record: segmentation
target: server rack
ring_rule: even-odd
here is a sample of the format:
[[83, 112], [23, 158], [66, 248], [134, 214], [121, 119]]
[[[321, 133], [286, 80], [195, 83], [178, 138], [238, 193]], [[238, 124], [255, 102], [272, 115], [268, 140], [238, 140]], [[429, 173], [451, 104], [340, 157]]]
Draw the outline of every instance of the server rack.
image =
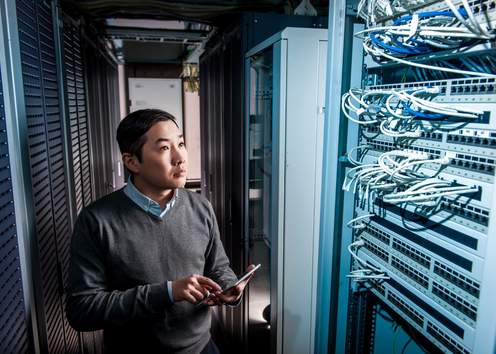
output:
[[[57, 1], [21, 0], [0, 3], [0, 13], [2, 18], [0, 59], [5, 116], [3, 162], [3, 197], [6, 204], [2, 208], [2, 260], [1, 269], [3, 290], [10, 291], [2, 299], [2, 327], [1, 352], [48, 352], [53, 353], [102, 352], [102, 339], [95, 333], [81, 334], [69, 327], [64, 311], [64, 290], [67, 279], [71, 228], [78, 211], [97, 197], [97, 189], [104, 193], [111, 191], [117, 176], [110, 174], [106, 184], [95, 179], [95, 171], [89, 165], [98, 165], [97, 172], [103, 169], [114, 170], [115, 146], [109, 145], [105, 156], [93, 154], [100, 139], [109, 142], [118, 119], [116, 65], [107, 54], [99, 56], [110, 61], [108, 80], [102, 81], [99, 92], [108, 94], [101, 104], [108, 112], [104, 119], [112, 118], [101, 137], [87, 130], [91, 120], [99, 123], [100, 116], [88, 116], [89, 109], [94, 109], [95, 103], [87, 98], [88, 86], [94, 83], [95, 78], [86, 76], [89, 59], [95, 54], [83, 48], [93, 43], [80, 24], [64, 15]], [[106, 53], [103, 45], [95, 45], [102, 52]]]
[[[247, 124], [246, 131], [247, 151], [245, 166], [247, 173], [245, 184], [247, 198], [245, 234], [249, 236], [246, 247], [250, 263], [261, 263], [264, 269], [252, 281], [245, 300], [248, 306], [249, 338], [257, 338], [257, 343], [248, 342], [248, 352], [259, 352], [270, 346], [272, 353], [314, 353], [314, 323], [317, 310], [315, 306], [317, 278], [320, 198], [321, 194], [323, 125], [327, 40], [327, 30], [289, 27], [256, 46], [247, 53], [246, 73], [247, 97], [246, 108]], [[264, 334], [270, 336], [270, 341], [264, 341]]]
[[[246, 13], [234, 19], [230, 17], [214, 36], [207, 42], [204, 54], [200, 58], [200, 105], [202, 152], [202, 193], [210, 199], [217, 217], [222, 240], [234, 271], [238, 274], [242, 273], [247, 263], [245, 244], [248, 239], [244, 232], [247, 195], [245, 191], [245, 181], [246, 171], [244, 166], [246, 125], [245, 108], [246, 97], [245, 86], [245, 64], [244, 55], [251, 48], [287, 26], [326, 28], [326, 18], [315, 18], [300, 16], [288, 16], [273, 14]], [[247, 309], [239, 311], [225, 310], [219, 315], [222, 331], [228, 334], [218, 341], [222, 345], [225, 339], [230, 338], [230, 342], [224, 344], [226, 349], [233, 348], [246, 347]]]
[[[496, 75], [493, 63], [495, 53], [492, 45], [495, 37], [490, 35], [459, 48], [429, 51], [424, 55], [399, 56], [400, 61], [392, 55], [380, 61], [372, 60], [371, 56], [380, 57], [381, 53], [371, 51], [365, 56], [363, 78], [357, 77], [356, 73], [362, 66], [363, 37], [356, 40], [354, 75], [344, 70], [340, 80], [344, 87], [329, 86], [332, 90], [345, 94], [350, 88], [360, 88], [373, 95], [419, 92], [423, 90], [431, 94], [428, 98], [434, 108], [450, 108], [451, 112], [436, 116], [441, 122], [432, 121], [429, 109], [409, 106], [422, 127], [407, 139], [396, 137], [383, 125], [367, 124], [350, 122], [335, 109], [326, 126], [326, 134], [331, 134], [330, 127], [340, 130], [340, 139], [328, 154], [324, 164], [330, 167], [324, 179], [328, 186], [328, 201], [324, 202], [322, 231], [333, 232], [334, 240], [323, 233], [322, 238], [332, 262], [335, 278], [330, 275], [331, 266], [321, 263], [321, 284], [331, 281], [333, 294], [339, 297], [339, 305], [331, 313], [331, 324], [338, 335], [329, 337], [329, 347], [337, 352], [356, 352], [352, 344], [363, 339], [356, 336], [362, 326], [356, 304], [366, 293], [371, 303], [391, 310], [393, 317], [398, 316], [410, 335], [418, 339], [419, 351], [436, 351], [460, 353], [493, 353], [496, 330], [496, 320], [491, 307], [493, 255], [496, 250], [492, 237], [495, 233], [492, 212], [494, 208], [494, 141], [493, 112], [496, 101], [494, 91]], [[368, 190], [356, 188], [357, 193], [341, 194], [344, 177], [354, 166], [345, 164], [351, 160], [345, 153], [358, 150], [358, 161], [373, 165], [382, 156], [389, 156], [399, 150], [417, 158], [429, 160], [444, 158], [442, 167], [425, 161], [417, 171], [422, 176], [431, 176], [447, 186], [465, 191], [425, 202], [429, 196], [399, 190], [391, 195], [410, 198], [406, 201], [392, 198], [385, 192], [369, 198]], [[377, 14], [372, 6], [368, 8], [368, 15], [377, 15], [374, 21], [369, 21], [365, 27], [374, 29], [364, 34], [366, 45], [383, 45], [375, 36], [387, 26], [397, 26], [405, 21], [432, 16], [446, 16], [451, 22], [456, 11], [462, 11], [462, 18], [472, 18], [490, 31], [494, 31], [495, 3], [486, 1], [464, 2], [435, 2], [425, 1], [401, 8], [390, 2], [392, 12]], [[350, 18], [335, 25], [345, 33], [360, 31]], [[461, 110], [475, 112], [471, 119], [454, 118]], [[378, 102], [378, 111], [365, 112], [370, 117], [380, 117], [384, 102]], [[350, 286], [347, 275], [364, 280]], [[326, 347], [327, 334], [319, 332], [322, 347]], [[347, 101], [341, 102], [329, 96], [329, 103], [346, 105]], [[345, 318], [349, 320], [349, 327], [336, 325]], [[345, 2], [335, 4], [336, 11], [345, 9]], [[415, 64], [429, 65], [424, 70], [412, 68]], [[366, 352], [373, 352], [380, 346], [372, 344]], [[478, 73], [460, 73], [455, 70], [473, 71]], [[322, 328], [329, 328], [321, 317]], [[345, 226], [351, 220], [352, 231]], [[370, 316], [377, 316], [377, 312], [370, 311]], [[339, 260], [343, 267], [337, 272]], [[338, 287], [339, 280], [346, 285]], [[321, 294], [329, 295], [323, 288]], [[356, 251], [351, 258], [349, 251]], [[365, 273], [371, 275], [366, 281]], [[428, 195], [435, 195], [430, 189]], [[392, 114], [399, 112], [396, 107]]]

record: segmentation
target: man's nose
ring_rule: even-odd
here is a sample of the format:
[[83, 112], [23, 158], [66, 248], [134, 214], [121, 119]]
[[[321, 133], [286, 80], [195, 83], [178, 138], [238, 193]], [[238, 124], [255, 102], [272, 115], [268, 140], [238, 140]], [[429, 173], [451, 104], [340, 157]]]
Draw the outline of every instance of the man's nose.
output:
[[172, 159], [172, 163], [174, 166], [178, 166], [186, 162], [186, 151], [187, 150], [183, 149], [174, 148], [173, 151]]

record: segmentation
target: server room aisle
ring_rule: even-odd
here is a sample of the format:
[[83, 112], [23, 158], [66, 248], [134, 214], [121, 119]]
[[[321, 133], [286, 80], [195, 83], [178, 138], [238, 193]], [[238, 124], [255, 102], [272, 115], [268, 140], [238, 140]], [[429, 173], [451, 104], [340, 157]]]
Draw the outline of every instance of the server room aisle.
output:
[[[123, 187], [127, 178], [115, 139], [116, 129], [121, 119], [129, 112], [144, 108], [163, 108], [176, 116], [184, 132], [190, 156], [189, 176], [186, 187], [205, 196], [210, 200], [218, 220], [221, 238], [234, 271], [240, 275], [249, 263], [257, 262], [263, 265], [241, 305], [235, 308], [221, 307], [215, 310], [212, 332], [222, 352], [268, 353], [275, 348], [275, 330], [270, 329], [277, 315], [270, 308], [275, 287], [275, 274], [279, 272], [270, 249], [269, 203], [246, 173], [252, 168], [258, 176], [260, 171], [256, 161], [249, 162], [245, 155], [251, 128], [247, 125], [245, 91], [245, 55], [251, 48], [287, 27], [326, 28], [327, 1], [314, 1], [306, 16], [295, 16], [296, 5], [293, 1], [230, 2], [221, 0], [203, 5], [186, 2], [161, 2], [146, 5], [139, 1], [121, 4], [117, 1], [11, 0], [0, 2], [0, 109], [1, 124], [0, 209], [0, 353], [103, 353], [103, 332], [77, 332], [68, 323], [65, 312], [70, 240], [75, 221], [82, 209], [101, 197]], [[253, 111], [252, 123], [270, 122], [270, 115], [257, 117]], [[272, 96], [266, 95], [267, 113], [271, 111]], [[259, 149], [255, 140], [251, 149]], [[326, 33], [319, 32], [322, 40]]]

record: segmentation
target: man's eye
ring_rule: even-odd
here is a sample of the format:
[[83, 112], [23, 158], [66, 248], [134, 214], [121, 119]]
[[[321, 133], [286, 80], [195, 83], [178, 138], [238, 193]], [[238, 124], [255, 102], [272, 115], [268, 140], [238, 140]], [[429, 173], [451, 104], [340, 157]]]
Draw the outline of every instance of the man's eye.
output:
[[184, 142], [180, 142], [179, 145], [179, 147], [185, 147], [185, 143]]
[[161, 150], [165, 151], [169, 150], [169, 147], [167, 146], [163, 146], [162, 145]]

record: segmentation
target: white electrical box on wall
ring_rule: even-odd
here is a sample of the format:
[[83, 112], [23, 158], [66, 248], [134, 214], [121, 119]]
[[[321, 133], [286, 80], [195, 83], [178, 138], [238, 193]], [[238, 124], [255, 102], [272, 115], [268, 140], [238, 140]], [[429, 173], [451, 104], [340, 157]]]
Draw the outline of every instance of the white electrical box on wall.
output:
[[137, 110], [154, 108], [163, 110], [173, 115], [177, 120], [181, 128], [183, 127], [183, 106], [182, 83], [181, 79], [144, 78], [129, 78], [129, 98], [130, 104], [129, 111], [133, 112]]

